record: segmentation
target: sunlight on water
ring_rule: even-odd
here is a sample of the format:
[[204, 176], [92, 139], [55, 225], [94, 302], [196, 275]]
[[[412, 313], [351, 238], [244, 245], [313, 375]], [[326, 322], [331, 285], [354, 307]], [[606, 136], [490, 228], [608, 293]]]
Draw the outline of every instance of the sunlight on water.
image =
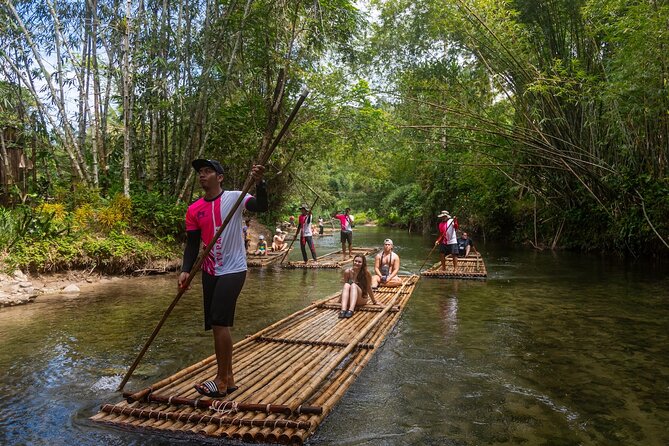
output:
[[91, 386], [91, 390], [96, 391], [115, 391], [119, 386], [122, 381], [123, 376], [119, 375], [118, 376], [102, 377]]

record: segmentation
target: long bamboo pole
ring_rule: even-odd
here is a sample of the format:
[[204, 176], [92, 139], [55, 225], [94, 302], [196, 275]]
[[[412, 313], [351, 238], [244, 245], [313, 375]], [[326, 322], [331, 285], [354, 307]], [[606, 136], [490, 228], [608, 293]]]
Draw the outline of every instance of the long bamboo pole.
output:
[[420, 274], [423, 268], [428, 261], [436, 247], [438, 246], [435, 244], [430, 251], [427, 257], [419, 269], [417, 274]]
[[[119, 385], [118, 391], [122, 391], [124, 387], [166, 320], [182, 296], [188, 288], [194, 277], [199, 270], [204, 260], [234, 215], [237, 209], [252, 186], [254, 182], [253, 176], [249, 175], [246, 180], [241, 193], [220, 227], [212, 239], [198, 258], [193, 266], [191, 273], [181, 289], [179, 289], [176, 296], [163, 315], [163, 316]], [[308, 95], [309, 91], [305, 89], [301, 94], [296, 104], [281, 130], [273, 142], [267, 150], [259, 156], [257, 164], [265, 165], [276, 148]]]

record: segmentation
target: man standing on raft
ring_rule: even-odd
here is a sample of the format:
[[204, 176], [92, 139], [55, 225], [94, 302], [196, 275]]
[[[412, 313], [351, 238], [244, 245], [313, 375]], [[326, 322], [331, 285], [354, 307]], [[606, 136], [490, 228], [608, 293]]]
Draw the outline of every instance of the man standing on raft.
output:
[[304, 263], [306, 264], [308, 260], [306, 248], [308, 244], [313, 260], [317, 262], [317, 256], [314, 245], [312, 227], [312, 213], [306, 204], [303, 204], [300, 209], [302, 214], [298, 218], [298, 227], [300, 234], [300, 245]]
[[458, 229], [458, 223], [456, 217], [451, 217], [448, 211], [442, 210], [438, 216], [441, 220], [439, 227], [440, 236], [435, 242], [435, 246], [440, 244], [440, 249], [441, 271], [446, 271], [445, 260], [446, 256], [450, 254], [452, 258], [453, 266], [453, 271], [457, 270], [458, 257], [458, 247], [456, 230]]
[[334, 215], [334, 218], [340, 221], [341, 227], [341, 234], [342, 254], [344, 261], [346, 258], [346, 243], [348, 243], [348, 257], [352, 257], [352, 238], [353, 216], [350, 215], [350, 208], [346, 208], [343, 214], [338, 214]]
[[[253, 212], [262, 212], [268, 209], [266, 185], [262, 179], [265, 170], [263, 165], [253, 165], [251, 175], [256, 181], [256, 197], [246, 194], [243, 205], [239, 207], [202, 264], [202, 278], [205, 330], [213, 330], [214, 344], [217, 363], [217, 373], [215, 379], [194, 385], [195, 390], [202, 395], [214, 398], [224, 396], [236, 390], [232, 366], [232, 340], [230, 329], [233, 325], [236, 302], [245, 282], [247, 266], [243, 239], [239, 230], [244, 209]], [[221, 184], [225, 172], [217, 160], [197, 159], [192, 162], [193, 168], [198, 172], [199, 182], [205, 193], [203, 197], [191, 204], [186, 212], [186, 223], [187, 239], [178, 286], [183, 287], [197, 258], [201, 243], [205, 247], [211, 240], [239, 197], [241, 191], [224, 191]]]

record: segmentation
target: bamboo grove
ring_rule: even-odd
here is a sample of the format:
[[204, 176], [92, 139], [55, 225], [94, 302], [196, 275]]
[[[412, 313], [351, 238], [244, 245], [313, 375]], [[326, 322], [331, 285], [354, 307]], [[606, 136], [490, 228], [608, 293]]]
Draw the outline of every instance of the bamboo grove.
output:
[[[514, 240], [540, 249], [561, 247], [666, 255], [669, 241], [669, 78], [667, 61], [669, 6], [666, 1], [578, 0], [531, 1], [527, 0], [262, 1], [258, 0], [0, 0], [0, 125], [17, 131], [35, 166], [28, 188], [34, 192], [45, 184], [76, 182], [102, 194], [154, 190], [170, 201], [189, 201], [193, 182], [189, 160], [201, 156], [225, 159], [228, 187], [240, 187], [253, 154], [266, 145], [304, 85], [314, 92], [268, 168], [273, 188], [272, 219], [287, 214], [296, 203], [314, 201], [301, 182], [320, 192], [323, 211], [347, 204], [377, 222], [428, 232], [433, 229], [435, 211], [446, 208], [456, 213], [467, 228], [482, 238]], [[10, 143], [2, 138], [3, 163]]]

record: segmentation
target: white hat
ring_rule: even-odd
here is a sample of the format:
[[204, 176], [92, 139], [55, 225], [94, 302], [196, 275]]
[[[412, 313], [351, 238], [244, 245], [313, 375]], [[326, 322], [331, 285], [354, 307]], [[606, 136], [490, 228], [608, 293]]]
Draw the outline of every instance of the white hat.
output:
[[283, 231], [279, 228], [277, 226], [276, 231], [278, 233], [282, 233]]
[[389, 238], [388, 238], [384, 240], [384, 244], [386, 243], [390, 243], [388, 244], [394, 245], [392, 240]]
[[439, 218], [444, 217], [451, 217], [448, 211], [444, 210], [443, 209], [437, 217]]
[[264, 235], [259, 235], [259, 240], [264, 240]]

